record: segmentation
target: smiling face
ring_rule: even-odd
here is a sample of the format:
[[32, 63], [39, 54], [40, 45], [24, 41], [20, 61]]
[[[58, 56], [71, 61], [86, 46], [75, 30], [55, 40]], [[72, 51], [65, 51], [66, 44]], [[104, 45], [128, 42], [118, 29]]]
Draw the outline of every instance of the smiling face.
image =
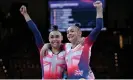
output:
[[70, 26], [67, 31], [67, 37], [70, 42], [73, 43], [79, 39], [80, 36], [81, 38], [81, 34], [82, 34], [78, 27], [74, 26]]
[[49, 37], [49, 41], [51, 45], [52, 46], [50, 47], [59, 48], [63, 39], [63, 37], [59, 31], [52, 31], [51, 33], [50, 31]]

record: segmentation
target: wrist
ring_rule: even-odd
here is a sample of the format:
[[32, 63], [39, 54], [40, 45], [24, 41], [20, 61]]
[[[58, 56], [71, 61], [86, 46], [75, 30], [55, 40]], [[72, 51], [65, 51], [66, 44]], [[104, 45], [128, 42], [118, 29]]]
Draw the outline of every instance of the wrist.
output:
[[103, 13], [101, 12], [102, 13], [97, 13], [96, 19], [97, 18], [103, 18]]
[[31, 20], [30, 16], [27, 14], [25, 14], [23, 15], [26, 21], [27, 22]]
[[96, 8], [97, 12], [103, 12], [103, 8], [97, 8], [97, 10]]
[[30, 16], [26, 13], [22, 15], [25, 17], [26, 17]]
[[103, 10], [104, 9], [101, 8], [97, 9], [97, 18], [103, 18]]

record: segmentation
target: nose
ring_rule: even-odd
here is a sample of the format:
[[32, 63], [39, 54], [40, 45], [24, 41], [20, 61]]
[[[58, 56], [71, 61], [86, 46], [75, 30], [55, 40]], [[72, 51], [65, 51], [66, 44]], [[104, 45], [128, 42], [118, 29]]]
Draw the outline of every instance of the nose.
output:
[[56, 41], [57, 39], [58, 38], [53, 38], [53, 41]]

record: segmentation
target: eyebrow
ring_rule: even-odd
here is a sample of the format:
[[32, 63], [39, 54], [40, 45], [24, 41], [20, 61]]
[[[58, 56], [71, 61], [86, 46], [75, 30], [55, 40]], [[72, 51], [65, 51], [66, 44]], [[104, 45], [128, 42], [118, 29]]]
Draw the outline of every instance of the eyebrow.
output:
[[51, 36], [61, 36], [59, 34], [55, 35], [52, 34]]

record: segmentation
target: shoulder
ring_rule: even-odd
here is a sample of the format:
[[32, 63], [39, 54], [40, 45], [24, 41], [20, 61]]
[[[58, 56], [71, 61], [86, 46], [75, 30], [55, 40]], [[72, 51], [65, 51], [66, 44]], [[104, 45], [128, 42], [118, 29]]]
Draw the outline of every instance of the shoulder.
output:
[[72, 44], [70, 43], [65, 43], [66, 48], [67, 47], [70, 46], [71, 48]]
[[95, 42], [89, 38], [91, 37], [86, 36], [88, 37], [85, 37], [84, 42], [84, 44], [91, 44], [91, 45]]
[[68, 52], [70, 49], [71, 51], [72, 44], [70, 43], [65, 43], [64, 46], [65, 51]]

